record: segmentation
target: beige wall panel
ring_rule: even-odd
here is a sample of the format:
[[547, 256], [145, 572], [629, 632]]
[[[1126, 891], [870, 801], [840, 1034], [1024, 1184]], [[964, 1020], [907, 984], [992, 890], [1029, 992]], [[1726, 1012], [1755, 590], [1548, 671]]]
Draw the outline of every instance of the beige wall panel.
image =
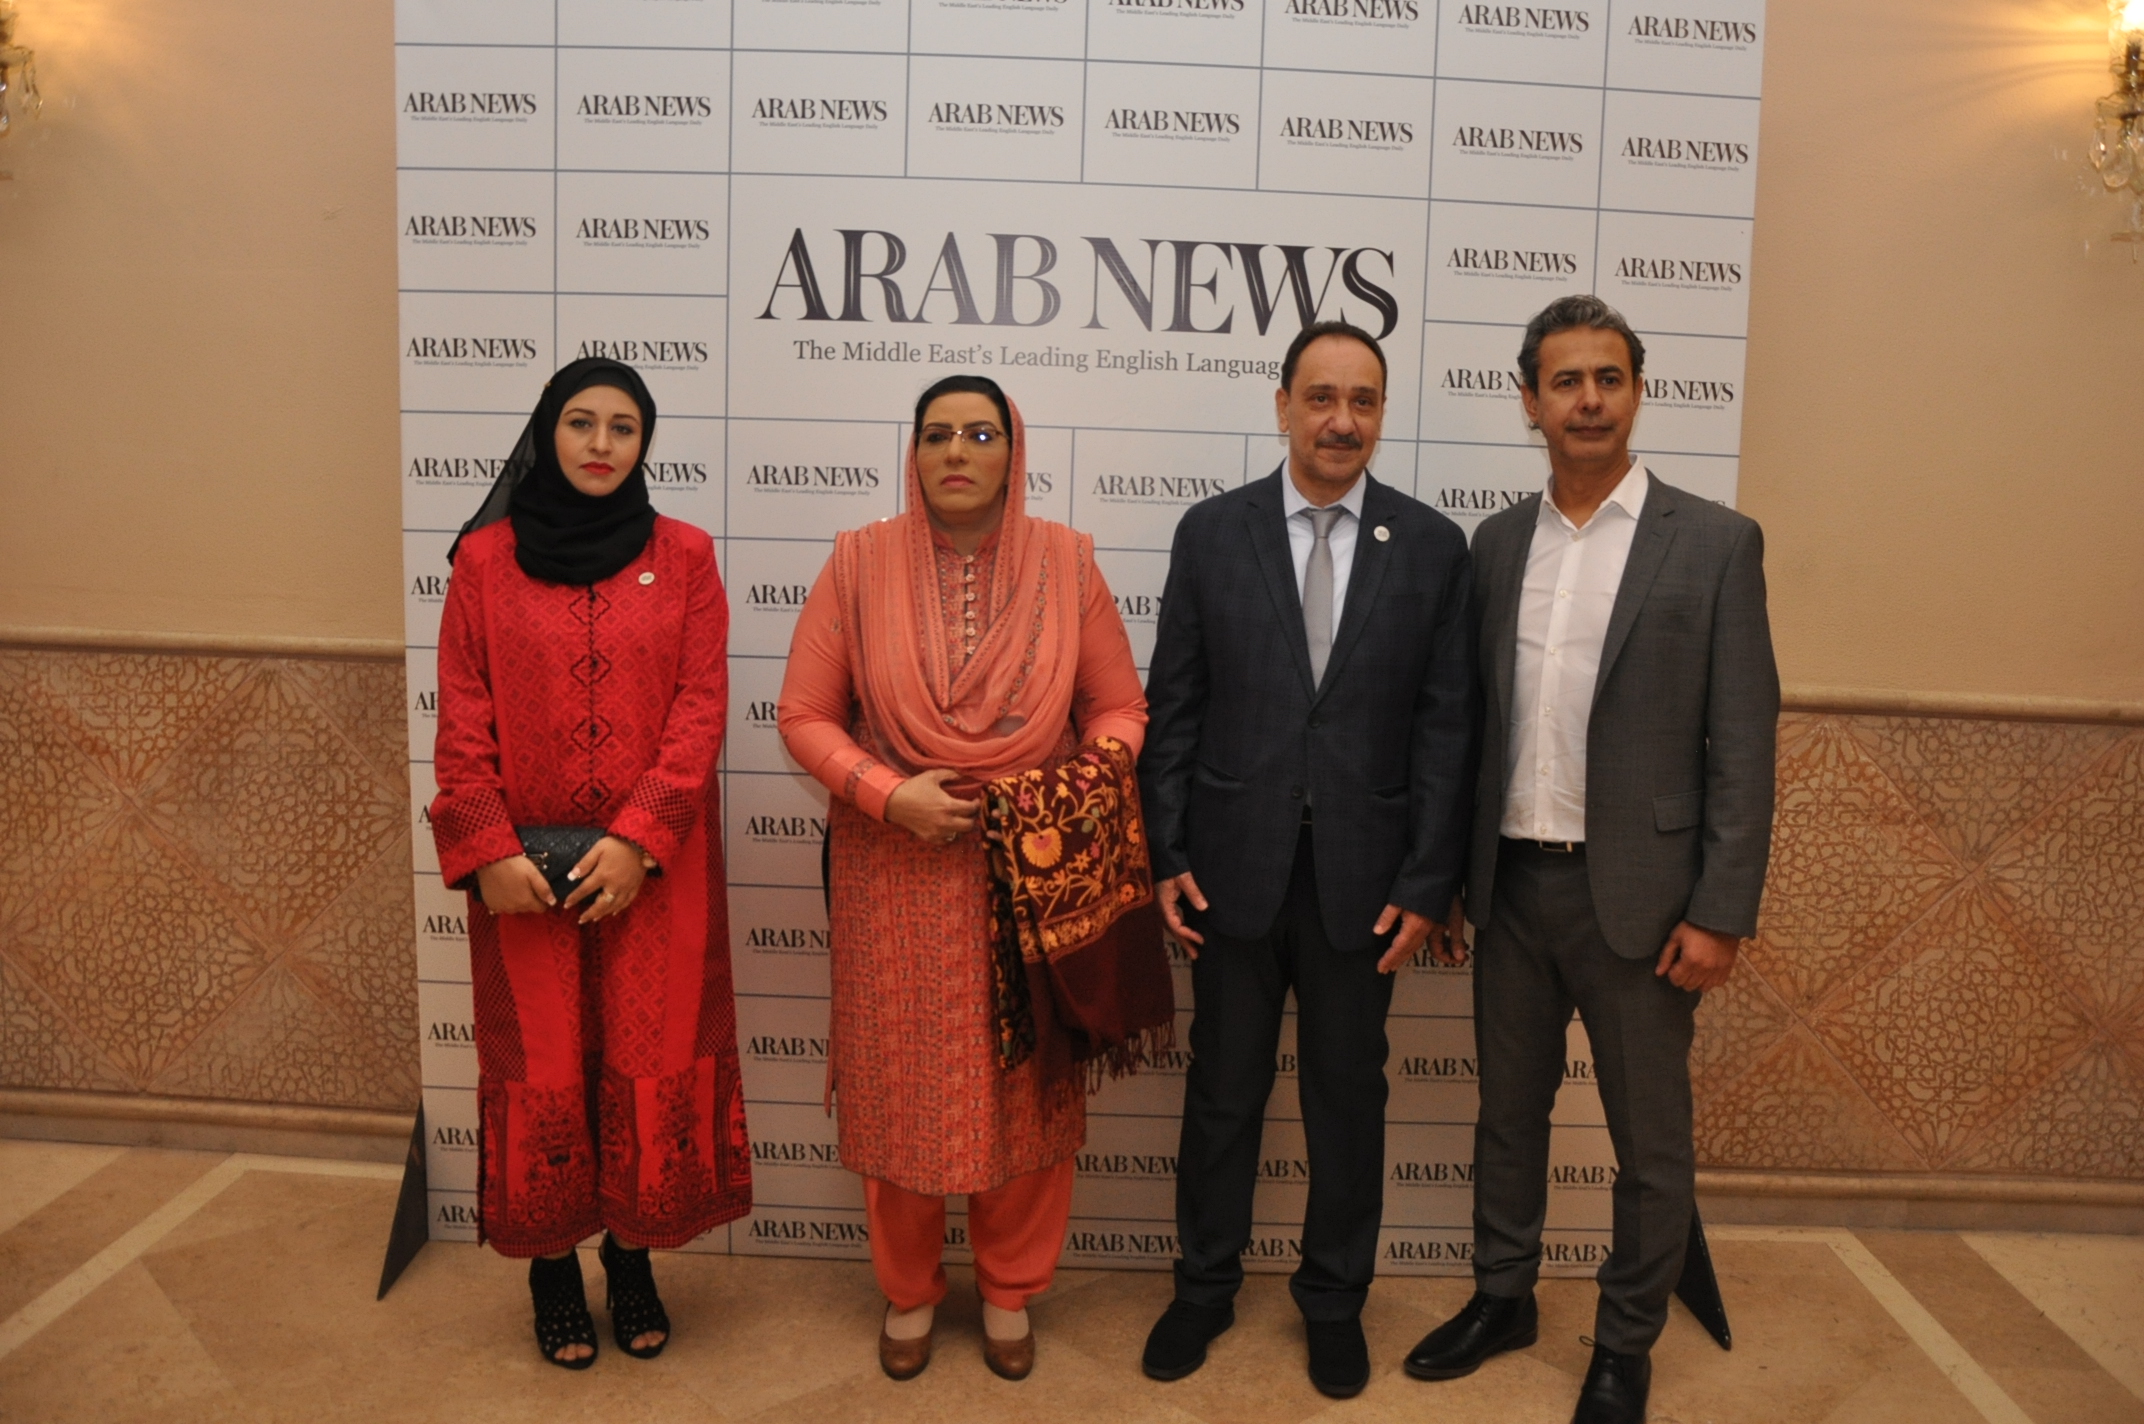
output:
[[2138, 699], [2144, 692], [2144, 571], [2134, 510], [2144, 486], [2137, 357], [2144, 326], [2144, 267], [2107, 238], [2118, 216], [2084, 159], [2095, 97], [2108, 90], [2105, 7], [2091, 0], [1775, 0], [1769, 7], [1740, 504], [1766, 526], [1775, 634], [1787, 683], [1903, 690]]
[[10, 517], [0, 522], [0, 625], [374, 638], [400, 636], [392, 3], [281, 4], [270, 0], [30, 0], [19, 37], [37, 48], [49, 107], [41, 135], [26, 126], [0, 146], [0, 162], [18, 175], [0, 188], [0, 447]]

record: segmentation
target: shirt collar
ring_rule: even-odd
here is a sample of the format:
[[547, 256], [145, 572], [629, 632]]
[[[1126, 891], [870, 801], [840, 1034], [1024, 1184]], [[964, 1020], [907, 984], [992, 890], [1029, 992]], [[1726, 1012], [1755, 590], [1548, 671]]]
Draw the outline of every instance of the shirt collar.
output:
[[[1281, 474], [1282, 484], [1284, 518], [1292, 519], [1300, 513], [1320, 507], [1311, 504], [1302, 494], [1285, 468]], [[1366, 489], [1369, 482], [1366, 470], [1355, 482], [1346, 495], [1333, 506], [1343, 509], [1359, 523], [1361, 519]]]
[[[1635, 523], [1639, 518], [1646, 500], [1650, 483], [1648, 471], [1641, 460], [1634, 460], [1630, 468], [1603, 502], [1594, 517], [1614, 510], [1626, 515]], [[1543, 489], [1537, 523], [1558, 523], [1569, 528], [1570, 522], [1553, 501], [1553, 474]]]

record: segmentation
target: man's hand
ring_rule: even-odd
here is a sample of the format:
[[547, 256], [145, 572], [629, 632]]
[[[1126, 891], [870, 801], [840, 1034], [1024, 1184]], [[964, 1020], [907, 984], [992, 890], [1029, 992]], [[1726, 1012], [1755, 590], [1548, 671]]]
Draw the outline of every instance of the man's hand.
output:
[[477, 871], [479, 900], [494, 914], [536, 913], [547, 910], [555, 904], [555, 897], [543, 875], [527, 855], [516, 855], [484, 866]]
[[1203, 944], [1203, 935], [1185, 925], [1181, 917], [1180, 901], [1185, 901], [1203, 913], [1209, 905], [1191, 872], [1187, 871], [1179, 875], [1156, 882], [1156, 889], [1164, 922], [1168, 930], [1183, 946], [1187, 955], [1194, 960], [1198, 957], [1197, 946]]
[[885, 820], [911, 832], [919, 839], [935, 844], [949, 844], [977, 827], [982, 801], [957, 799], [945, 792], [945, 783], [959, 779], [959, 772], [944, 768], [925, 771], [904, 781], [889, 797], [885, 807]]
[[1391, 946], [1380, 959], [1377, 968], [1380, 973], [1393, 973], [1425, 944], [1434, 962], [1456, 966], [1466, 962], [1464, 907], [1460, 897], [1455, 896], [1444, 922], [1440, 923], [1388, 903], [1373, 929], [1373, 933], [1384, 934], [1397, 920], [1400, 929]]
[[1463, 898], [1455, 895], [1440, 936], [1433, 935], [1430, 944], [1432, 958], [1438, 963], [1455, 967], [1467, 963], [1469, 953], [1465, 938], [1466, 923]]
[[1388, 903], [1373, 926], [1373, 934], [1381, 935], [1391, 930], [1396, 922], [1399, 929], [1390, 946], [1377, 963], [1377, 971], [1382, 974], [1394, 974], [1399, 966], [1409, 960], [1433, 932], [1441, 937], [1444, 928], [1427, 917]]
[[1733, 970], [1739, 950], [1740, 938], [1733, 935], [1717, 933], [1684, 921], [1673, 928], [1656, 966], [1656, 976], [1666, 976], [1673, 985], [1687, 991], [1706, 991], [1724, 986]]

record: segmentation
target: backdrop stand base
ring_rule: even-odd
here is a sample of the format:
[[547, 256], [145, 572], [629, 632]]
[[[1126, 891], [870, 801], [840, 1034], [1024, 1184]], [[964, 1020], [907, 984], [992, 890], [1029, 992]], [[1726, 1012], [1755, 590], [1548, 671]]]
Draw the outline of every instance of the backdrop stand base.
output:
[[1732, 1350], [1731, 1330], [1701, 1221], [1694, 1208], [1683, 1270], [1674, 1293], [1723, 1350]]
[[403, 1177], [384, 1259], [376, 1300], [383, 1299], [398, 1278], [428, 1241], [428, 1183], [426, 1165], [425, 1115], [421, 1104], [416, 1115], [408, 1148]]

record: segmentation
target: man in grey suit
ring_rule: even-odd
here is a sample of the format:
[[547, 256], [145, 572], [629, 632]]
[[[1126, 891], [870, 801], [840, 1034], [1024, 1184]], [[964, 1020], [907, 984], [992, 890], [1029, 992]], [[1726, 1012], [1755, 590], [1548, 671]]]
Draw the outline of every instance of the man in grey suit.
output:
[[1475, 991], [1480, 1104], [1476, 1135], [1473, 1299], [1406, 1357], [1407, 1373], [1426, 1380], [1461, 1377], [1495, 1353], [1533, 1344], [1552, 1105], [1564, 1073], [1565, 1033], [1574, 1007], [1586, 1025], [1616, 1160], [1612, 1252], [1600, 1269], [1594, 1352], [1573, 1424], [1641, 1422], [1650, 1386], [1650, 1353], [1681, 1270], [1693, 1212], [1694, 1157], [1688, 1057], [1700, 993], [1727, 982], [1742, 938], [1753, 935], [1769, 850], [1779, 690], [1767, 618], [1760, 529], [1750, 518], [1661, 482], [1628, 452], [1642, 397], [1643, 345], [1620, 316], [1595, 296], [1555, 301], [1528, 325], [1519, 358], [1526, 418], [1544, 435], [1552, 471], [1547, 491], [1483, 521], [1472, 543], [1480, 679], [1486, 706], [1465, 906], [1477, 930]]

